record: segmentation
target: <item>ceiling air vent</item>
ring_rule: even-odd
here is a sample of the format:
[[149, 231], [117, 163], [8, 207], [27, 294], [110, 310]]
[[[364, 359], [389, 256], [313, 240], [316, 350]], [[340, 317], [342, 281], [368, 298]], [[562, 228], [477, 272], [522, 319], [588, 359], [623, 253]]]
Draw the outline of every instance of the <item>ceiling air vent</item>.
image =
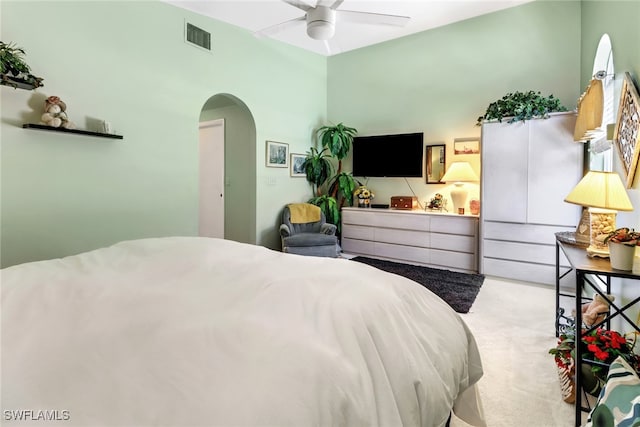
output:
[[206, 50], [209, 51], [211, 50], [211, 34], [208, 32], [193, 25], [189, 23], [186, 23], [185, 33], [185, 37], [186, 41]]

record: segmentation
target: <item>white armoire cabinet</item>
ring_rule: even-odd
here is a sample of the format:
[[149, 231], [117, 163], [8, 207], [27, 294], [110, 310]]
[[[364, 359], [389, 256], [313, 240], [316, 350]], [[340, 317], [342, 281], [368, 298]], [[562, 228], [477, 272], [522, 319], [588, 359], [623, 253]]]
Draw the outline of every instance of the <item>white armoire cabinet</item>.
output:
[[[573, 135], [576, 113], [552, 113], [548, 119], [537, 119], [513, 123], [486, 122], [482, 126], [481, 151], [482, 158], [480, 244], [480, 272], [487, 275], [551, 285], [555, 285], [555, 232], [573, 231], [578, 223], [582, 207], [564, 202], [565, 197], [583, 176], [584, 145], [573, 141]], [[561, 259], [561, 264], [568, 265], [567, 259]]]

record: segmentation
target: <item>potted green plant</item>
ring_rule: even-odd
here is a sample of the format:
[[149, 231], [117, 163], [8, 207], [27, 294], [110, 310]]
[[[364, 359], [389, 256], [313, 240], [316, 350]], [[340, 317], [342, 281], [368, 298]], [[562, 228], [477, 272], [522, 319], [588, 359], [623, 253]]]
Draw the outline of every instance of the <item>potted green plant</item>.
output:
[[0, 76], [2, 84], [13, 86], [14, 88], [23, 87], [35, 88], [43, 86], [43, 79], [32, 74], [30, 68], [24, 60], [25, 51], [21, 48], [17, 47], [12, 43], [0, 42]]
[[339, 125], [331, 126], [322, 126], [317, 131], [319, 135], [322, 146], [328, 148], [330, 152], [338, 161], [338, 167], [337, 174], [342, 173], [342, 159], [346, 157], [349, 152], [354, 137], [357, 133], [357, 129], [346, 126], [342, 123], [337, 124]]
[[634, 258], [635, 254], [636, 246], [640, 246], [640, 233], [626, 227], [622, 227], [615, 230], [606, 235], [603, 242], [609, 246], [609, 251], [610, 261], [612, 268], [620, 270], [629, 271], [633, 269]]
[[307, 181], [309, 181], [314, 187], [313, 192], [314, 196], [321, 196], [321, 186], [328, 180], [332, 173], [333, 167], [330, 161], [330, 154], [326, 153], [327, 149], [326, 148], [321, 151], [317, 150], [312, 146], [309, 153], [308, 151], [302, 165], [302, 167], [305, 172]]
[[477, 119], [476, 125], [481, 125], [483, 121], [492, 120], [496, 120], [500, 122], [505, 118], [509, 118], [508, 123], [529, 120], [535, 118], [547, 118], [549, 113], [567, 111], [566, 107], [563, 106], [558, 99], [551, 95], [547, 97], [542, 96], [540, 92], [530, 91], [524, 92], [515, 91], [517, 92], [509, 93], [498, 100], [489, 104], [484, 114]]
[[353, 141], [353, 137], [357, 134], [357, 129], [340, 123], [334, 126], [322, 126], [317, 131], [319, 135], [322, 146], [327, 148], [330, 152], [338, 161], [338, 168], [335, 176], [331, 178], [329, 188], [329, 194], [337, 200], [340, 207], [344, 206], [345, 200], [351, 207], [353, 204], [353, 193], [358, 186], [363, 185], [350, 174], [342, 171], [342, 160], [348, 155]]
[[354, 193], [357, 187], [362, 186], [362, 182], [353, 177], [352, 173], [342, 172], [332, 178], [329, 188], [329, 193], [339, 201], [339, 206], [342, 207], [346, 201], [350, 206], [353, 206], [354, 197]]
[[336, 225], [338, 232], [340, 228], [340, 209], [337, 202], [335, 198], [327, 194], [316, 196], [308, 200], [308, 203], [314, 204], [320, 208], [325, 215], [327, 222]]

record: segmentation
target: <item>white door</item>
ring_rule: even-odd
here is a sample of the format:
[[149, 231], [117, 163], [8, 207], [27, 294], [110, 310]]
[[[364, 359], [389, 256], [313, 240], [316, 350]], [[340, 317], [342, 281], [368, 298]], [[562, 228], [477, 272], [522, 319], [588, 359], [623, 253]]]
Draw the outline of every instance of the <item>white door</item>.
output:
[[205, 237], [224, 238], [224, 141], [224, 118], [200, 123], [199, 130], [199, 235]]

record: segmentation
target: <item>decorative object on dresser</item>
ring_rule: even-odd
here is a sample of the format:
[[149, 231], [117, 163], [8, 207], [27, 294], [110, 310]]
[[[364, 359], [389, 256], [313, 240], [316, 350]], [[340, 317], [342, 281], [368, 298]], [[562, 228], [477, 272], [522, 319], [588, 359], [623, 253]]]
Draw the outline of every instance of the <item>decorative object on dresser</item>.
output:
[[565, 198], [566, 202], [583, 206], [589, 207], [590, 229], [590, 244], [587, 250], [587, 254], [592, 257], [596, 256], [606, 258], [610, 255], [605, 240], [609, 234], [616, 229], [616, 211], [632, 211], [633, 207], [618, 174], [614, 172], [589, 171]]
[[367, 208], [371, 207], [371, 199], [375, 198], [375, 194], [369, 189], [366, 186], [362, 185], [358, 187], [354, 193], [354, 195], [358, 200], [358, 208]]
[[417, 209], [418, 205], [417, 197], [413, 196], [392, 196], [391, 199], [390, 207], [393, 209], [406, 210], [410, 210]]
[[479, 292], [484, 280], [484, 276], [480, 274], [466, 273], [456, 272], [444, 269], [432, 268], [358, 256], [351, 260], [364, 263], [385, 271], [403, 276], [420, 284], [437, 295], [453, 308], [457, 313], [468, 313]]
[[478, 217], [443, 213], [432, 213], [421, 210], [393, 210], [342, 208], [342, 248], [344, 253], [440, 268], [444, 268], [464, 272], [477, 273], [478, 221]]
[[451, 197], [454, 207], [454, 212], [460, 214], [464, 214], [464, 211], [468, 194], [468, 190], [464, 186], [464, 182], [475, 182], [480, 180], [468, 162], [454, 162], [449, 167], [442, 179], [445, 182], [454, 182], [454, 187], [450, 192]]
[[615, 144], [626, 174], [626, 187], [631, 188], [633, 183], [635, 174], [640, 156], [640, 96], [638, 93], [629, 73], [625, 72], [616, 125], [614, 135]]
[[472, 199], [470, 202], [470, 211], [472, 215], [479, 215], [480, 209], [480, 200], [476, 199]]
[[[571, 190], [583, 175], [583, 161], [584, 145], [573, 142], [573, 133], [576, 117], [575, 113], [551, 113], [547, 119], [535, 119], [513, 124], [486, 121], [482, 125], [481, 156], [482, 165], [481, 186], [481, 215], [480, 272], [488, 275], [549, 285], [555, 283], [555, 233], [575, 228], [581, 213], [580, 207], [564, 203], [564, 198]], [[561, 255], [561, 266], [567, 266], [567, 260]]]
[[427, 209], [434, 211], [446, 211], [446, 207], [447, 201], [440, 193], [436, 193], [427, 206]]

